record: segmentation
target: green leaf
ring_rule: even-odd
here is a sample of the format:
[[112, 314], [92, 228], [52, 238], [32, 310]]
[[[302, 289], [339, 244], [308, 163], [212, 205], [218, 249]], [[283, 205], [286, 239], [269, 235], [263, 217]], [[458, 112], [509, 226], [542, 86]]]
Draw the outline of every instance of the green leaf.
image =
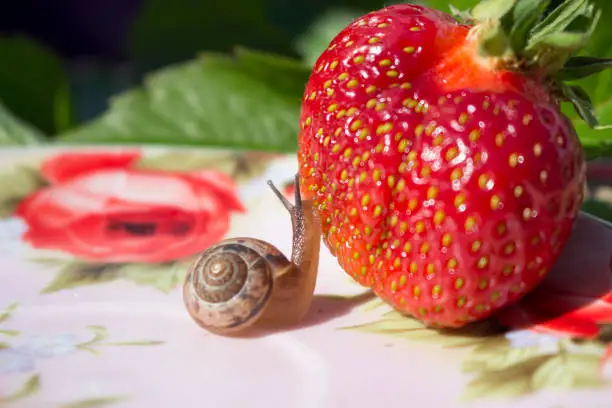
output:
[[532, 385], [534, 389], [568, 389], [594, 387], [601, 386], [605, 384], [604, 380], [599, 376], [599, 367], [601, 356], [593, 354], [584, 354], [572, 352], [568, 352], [557, 355], [544, 363], [535, 371], [532, 377]]
[[296, 40], [296, 48], [303, 59], [309, 66], [313, 66], [320, 55], [329, 45], [331, 41], [342, 29], [365, 13], [358, 10], [343, 8], [332, 8], [315, 21], [307, 31]]
[[77, 344], [75, 347], [80, 350], [88, 352], [95, 355], [100, 354], [96, 347], [101, 345], [100, 343], [108, 337], [107, 331], [105, 327], [99, 326], [89, 326], [88, 328], [94, 333], [94, 337], [87, 341]]
[[178, 150], [154, 155], [148, 155], [139, 160], [135, 165], [136, 168], [150, 170], [157, 170], [173, 172], [186, 172], [210, 169], [221, 170], [228, 174], [232, 174], [237, 166], [237, 164], [240, 153], [229, 152], [229, 153], [205, 150], [199, 151], [186, 151]]
[[391, 312], [389, 316], [369, 323], [344, 327], [343, 330], [356, 330], [373, 333], [382, 334], [396, 334], [410, 336], [406, 333], [410, 331], [419, 330], [428, 330], [422, 323], [415, 319], [405, 316], [403, 316], [396, 312]]
[[511, 44], [505, 32], [500, 24], [497, 24], [490, 29], [481, 37], [481, 41], [479, 44], [479, 52], [481, 56], [488, 57], [500, 57], [506, 54], [510, 49]]
[[29, 377], [26, 381], [15, 393], [7, 395], [0, 395], [0, 402], [6, 402], [4, 403], [12, 402], [28, 397], [34, 394], [39, 391], [40, 387], [40, 375], [36, 374]]
[[[612, 68], [570, 83], [583, 89], [589, 96], [592, 103], [595, 115], [601, 124], [612, 124]], [[612, 129], [596, 129], [589, 127], [573, 108], [571, 104], [567, 104], [563, 109], [566, 114], [573, 122], [588, 159], [612, 155]], [[605, 0], [590, 0], [602, 12], [600, 21], [580, 55], [581, 57], [612, 58], [612, 25], [608, 23], [612, 18], [612, 2]]]
[[66, 404], [60, 405], [60, 408], [101, 408], [110, 406], [128, 400], [127, 396], [111, 396], [105, 397], [86, 399], [81, 400]]
[[570, 86], [563, 84], [562, 87], [564, 95], [566, 96], [573, 105], [576, 111], [579, 115], [589, 127], [594, 128], [598, 127], [599, 123], [591, 101], [589, 95], [584, 90], [577, 86]]
[[11, 318], [13, 314], [17, 309], [19, 304], [15, 302], [6, 307], [5, 309], [0, 312], [0, 323], [3, 323]]
[[538, 48], [552, 48], [566, 50], [569, 52], [573, 52], [583, 46], [587, 39], [586, 35], [581, 33], [565, 32], [561, 32], [557, 33], [552, 33], [542, 37], [536, 44]]
[[[588, 160], [591, 160], [602, 157], [612, 157], [612, 129], [605, 128], [599, 129], [591, 127], [581, 118], [575, 114], [565, 112], [573, 121], [576, 130]], [[599, 121], [608, 124], [612, 123], [612, 98], [599, 104], [593, 103], [595, 113]]]
[[227, 0], [216, 2], [185, 0], [145, 0], [136, 19], [133, 24], [129, 39], [129, 51], [131, 59], [142, 69], [158, 68], [170, 62], [181, 61], [192, 58], [200, 50], [227, 52], [237, 45], [241, 45], [250, 48], [287, 54], [291, 51], [291, 35], [270, 23], [265, 13], [270, 7], [268, 0]]
[[8, 110], [4, 103], [0, 101], [0, 147], [18, 145], [32, 145], [42, 143], [45, 137], [40, 131], [16, 116]]
[[475, 356], [482, 356], [483, 359], [486, 360], [486, 355], [490, 354], [494, 354], [500, 352], [500, 350], [504, 350], [508, 349], [510, 342], [504, 335], [506, 332], [505, 328], [503, 330], [498, 327], [496, 330], [491, 333], [489, 330], [479, 334], [482, 336], [488, 336], [487, 341], [481, 343], [476, 346], [473, 351]]
[[384, 307], [388, 308], [388, 304], [380, 298], [376, 297], [367, 303], [363, 306], [362, 311], [367, 312], [369, 312], [380, 308], [384, 308]]
[[504, 337], [505, 343], [503, 344], [497, 343], [498, 347], [492, 350], [484, 351], [480, 349], [475, 350], [470, 360], [477, 360], [481, 361], [480, 370], [487, 371], [495, 371], [504, 370], [516, 365], [532, 359], [539, 356], [550, 354], [551, 353], [543, 353], [538, 346], [531, 347], [517, 348], [510, 347], [509, 343]]
[[94, 346], [99, 346], [102, 342], [108, 338], [108, 332], [106, 328], [102, 326], [96, 325], [92, 325], [87, 327], [93, 333], [93, 337], [89, 340], [78, 344], [75, 347], [81, 350], [87, 351], [93, 354], [98, 354], [98, 352]]
[[91, 325], [87, 327], [94, 335], [94, 336], [91, 340], [86, 343], [83, 343], [83, 345], [94, 345], [99, 343], [108, 338], [108, 331], [104, 326], [96, 325]]
[[106, 346], [116, 346], [120, 347], [131, 346], [152, 346], [165, 344], [165, 341], [149, 340], [143, 340], [141, 341], [135, 341], [113, 342], [106, 342], [101, 345]]
[[599, 376], [598, 368], [604, 347], [601, 343], [595, 342], [578, 343], [569, 339], [560, 340], [559, 348], [555, 351], [547, 351], [537, 346], [524, 348], [511, 348], [509, 341], [503, 338], [503, 346], [500, 342], [497, 348], [483, 349], [482, 345], [477, 346], [466, 360], [462, 363], [462, 372], [476, 375], [468, 385], [463, 396], [464, 399], [475, 399], [485, 397], [503, 397], [527, 395], [542, 389], [570, 389], [601, 386], [603, 383]]
[[586, 13], [589, 11], [589, 3], [585, 0], [569, 0], [563, 2], [553, 10], [533, 28], [530, 43], [536, 43], [541, 37], [566, 30], [577, 18], [577, 17]]
[[479, 3], [479, 0], [427, 0], [426, 3], [429, 6], [437, 9], [444, 12], [450, 13], [452, 12], [451, 7], [457, 10], [465, 11], [470, 10]]
[[187, 272], [187, 265], [182, 262], [170, 262], [172, 263], [154, 264], [124, 264], [118, 269], [118, 273], [121, 278], [134, 282], [138, 285], [149, 286], [153, 287], [165, 293], [170, 293], [177, 285], [182, 284]]
[[104, 326], [94, 325], [86, 327], [94, 334], [93, 338], [76, 346], [77, 348], [97, 354], [98, 352], [95, 347], [113, 347], [136, 346], [151, 346], [165, 344], [166, 341], [150, 340], [123, 341], [119, 342], [105, 341], [109, 338], [108, 331]]
[[612, 67], [612, 58], [606, 58], [590, 57], [582, 56], [576, 56], [578, 57], [571, 58], [567, 61], [563, 69], [556, 74], [557, 78], [563, 81], [578, 80], [598, 73]]
[[181, 262], [157, 263], [153, 264], [123, 263], [112, 264], [106, 263], [90, 263], [79, 261], [64, 261], [54, 268], [58, 269], [54, 278], [41, 292], [45, 294], [80, 287], [107, 283], [119, 279], [129, 280], [139, 285], [155, 287], [165, 293], [169, 292], [183, 281], [187, 268], [187, 263]]
[[481, 21], [489, 19], [499, 19], [511, 9], [518, 0], [482, 0], [471, 9], [471, 13], [473, 17]]
[[479, 375], [469, 382], [461, 397], [465, 401], [470, 401], [482, 398], [505, 398], [526, 395], [533, 391], [531, 380], [533, 373], [543, 364], [553, 357], [547, 355], [545, 356], [538, 356], [527, 360], [503, 370], [493, 371], [484, 371]]
[[528, 41], [531, 31], [546, 8], [549, 4], [549, 0], [518, 0], [511, 13], [504, 17], [502, 23], [510, 34], [512, 50], [520, 50], [524, 49]]
[[110, 110], [101, 117], [85, 126], [59, 136], [61, 141], [73, 143], [155, 143], [179, 145], [206, 145], [259, 150], [294, 151], [297, 147], [298, 125], [302, 94], [310, 73], [308, 66], [292, 59], [242, 49], [238, 49], [234, 56], [211, 53], [205, 53], [195, 60], [166, 68], [148, 77], [144, 88], [130, 91], [112, 100]]
[[488, 320], [469, 325], [461, 329], [453, 330], [438, 330], [426, 327], [422, 322], [394, 311], [385, 313], [383, 318], [364, 324], [345, 327], [341, 329], [346, 330], [355, 330], [364, 332], [391, 336], [396, 338], [400, 338], [412, 341], [419, 341], [439, 344], [445, 347], [450, 348], [467, 347], [476, 345], [483, 341], [485, 341], [496, 338], [491, 336], [498, 333], [497, 328], [492, 320]]
[[9, 110], [24, 120], [47, 134], [51, 134], [65, 129], [72, 125], [71, 98], [67, 76], [62, 65], [62, 61], [49, 50], [34, 41], [24, 37], [2, 37], [0, 41], [0, 60], [5, 61], [0, 66], [0, 96]]
[[40, 293], [46, 294], [68, 289], [72, 289], [78, 287], [87, 286], [110, 282], [119, 278], [119, 265], [115, 264], [91, 263], [87, 263], [76, 261], [70, 261], [63, 264], [59, 269], [54, 278]]
[[263, 152], [240, 152], [234, 151], [222, 152], [206, 150], [198, 151], [186, 151], [177, 150], [157, 155], [148, 155], [139, 160], [134, 167], [142, 169], [149, 169], [176, 172], [181, 172], [205, 170], [209, 169], [223, 172], [229, 175], [237, 182], [245, 181], [261, 175], [267, 170], [271, 159], [277, 157], [276, 155]]
[[581, 210], [595, 216], [608, 221], [612, 222], [612, 206], [610, 203], [599, 200], [593, 199], [585, 200], [581, 207]]
[[20, 333], [20, 332], [16, 330], [12, 330], [0, 329], [0, 335], [15, 337], [19, 335]]
[[0, 174], [0, 218], [11, 217], [14, 213], [15, 209], [19, 202], [37, 190], [47, 185], [47, 183], [36, 169], [28, 166], [20, 165], [15, 165]]

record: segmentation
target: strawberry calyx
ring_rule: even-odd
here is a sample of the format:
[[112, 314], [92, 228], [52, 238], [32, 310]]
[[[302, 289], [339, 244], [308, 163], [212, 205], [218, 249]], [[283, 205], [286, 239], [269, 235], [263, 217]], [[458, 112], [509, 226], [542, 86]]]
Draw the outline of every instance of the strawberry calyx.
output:
[[565, 0], [551, 10], [550, 0], [484, 0], [468, 11], [461, 11], [451, 8], [454, 15], [458, 20], [472, 26], [469, 35], [474, 38], [478, 58], [482, 59], [484, 65], [494, 66], [498, 70], [511, 70], [543, 78], [557, 98], [571, 103], [578, 114], [591, 128], [600, 129], [612, 127], [600, 125], [588, 94], [581, 87], [565, 82], [584, 78], [598, 73], [612, 66], [612, 59], [576, 55], [585, 45], [591, 36], [601, 16], [601, 11], [587, 0]]

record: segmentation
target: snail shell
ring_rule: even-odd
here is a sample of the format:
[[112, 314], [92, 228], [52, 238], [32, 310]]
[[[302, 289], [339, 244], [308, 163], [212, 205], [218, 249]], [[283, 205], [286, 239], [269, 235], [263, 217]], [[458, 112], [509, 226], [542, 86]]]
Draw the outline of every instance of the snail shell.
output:
[[234, 238], [223, 241], [209, 248], [200, 255], [189, 270], [184, 287], [185, 302], [190, 314], [198, 324], [210, 331], [227, 333], [246, 329], [257, 321], [265, 312], [273, 292], [275, 275], [281, 274], [293, 266], [278, 249], [263, 241], [251, 238]]
[[284, 326], [298, 323], [308, 312], [314, 293], [317, 275], [321, 234], [320, 219], [311, 201], [301, 201], [298, 180], [296, 175], [295, 206], [288, 202], [272, 183], [267, 182], [292, 217], [293, 239], [291, 261], [272, 245], [256, 238], [230, 238], [210, 247], [200, 254], [189, 268], [183, 287], [183, 300], [190, 316], [204, 329], [220, 334], [229, 334], [245, 330], [256, 324]]

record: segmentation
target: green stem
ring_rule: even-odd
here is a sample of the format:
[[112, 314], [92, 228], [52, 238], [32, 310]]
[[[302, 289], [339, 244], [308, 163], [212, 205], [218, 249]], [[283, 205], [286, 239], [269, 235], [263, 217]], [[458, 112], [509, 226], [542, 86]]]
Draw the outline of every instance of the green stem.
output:
[[612, 59], [583, 56], [576, 56], [591, 37], [601, 17], [601, 11], [589, 0], [565, 0], [551, 9], [549, 0], [484, 0], [467, 12], [458, 12], [459, 16], [474, 25], [473, 32], [477, 35], [479, 55], [484, 58], [500, 59], [500, 68], [518, 70], [526, 74], [536, 72], [557, 91], [556, 95], [559, 99], [571, 102], [579, 116], [591, 127], [595, 129], [609, 128], [599, 124], [589, 97], [580, 87], [566, 85], [564, 81], [579, 79], [595, 74], [612, 67]]

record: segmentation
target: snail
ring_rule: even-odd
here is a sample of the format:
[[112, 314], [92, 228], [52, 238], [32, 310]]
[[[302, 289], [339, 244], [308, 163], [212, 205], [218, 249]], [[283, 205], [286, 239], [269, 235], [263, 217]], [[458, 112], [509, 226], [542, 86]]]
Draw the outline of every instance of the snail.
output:
[[270, 243], [254, 238], [240, 237], [223, 240], [200, 253], [189, 267], [183, 286], [183, 299], [189, 314], [198, 325], [211, 332], [223, 335], [231, 335], [254, 327], [269, 326], [284, 327], [298, 324], [308, 312], [313, 298], [318, 269], [321, 229], [319, 218], [311, 200], [303, 201], [300, 194], [299, 178], [295, 175], [295, 205], [291, 204], [269, 179], [267, 183], [275, 195], [279, 198], [291, 217], [293, 233], [291, 260]]

